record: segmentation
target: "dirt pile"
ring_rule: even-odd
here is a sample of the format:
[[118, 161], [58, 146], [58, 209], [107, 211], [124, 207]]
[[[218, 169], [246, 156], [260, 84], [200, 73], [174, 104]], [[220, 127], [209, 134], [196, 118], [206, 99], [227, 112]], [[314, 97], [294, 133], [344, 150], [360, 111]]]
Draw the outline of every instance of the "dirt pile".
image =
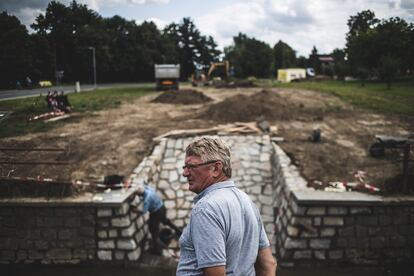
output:
[[200, 118], [223, 122], [234, 122], [239, 121], [243, 122], [256, 120], [260, 118], [272, 121], [281, 120], [288, 120], [300, 117], [304, 120], [322, 120], [324, 113], [322, 109], [316, 108], [307, 108], [304, 104], [290, 103], [276, 91], [264, 89], [264, 90], [250, 96], [239, 94], [235, 95], [209, 107], [206, 111], [201, 114]]
[[189, 89], [185, 90], [173, 91], [168, 91], [164, 92], [153, 100], [151, 101], [157, 103], [180, 104], [198, 104], [208, 102], [212, 100], [211, 98], [205, 95], [201, 92], [196, 91], [194, 90]]

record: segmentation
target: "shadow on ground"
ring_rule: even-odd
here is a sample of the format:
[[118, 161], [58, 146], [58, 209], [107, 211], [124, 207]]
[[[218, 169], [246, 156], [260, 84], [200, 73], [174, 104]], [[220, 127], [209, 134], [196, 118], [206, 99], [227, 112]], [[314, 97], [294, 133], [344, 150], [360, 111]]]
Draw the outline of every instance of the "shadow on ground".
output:
[[[74, 276], [120, 276], [171, 276], [175, 275], [176, 263], [174, 260], [168, 258], [145, 255], [139, 265], [99, 265], [95, 264], [83, 265], [0, 265], [0, 275], [27, 276], [33, 275], [40, 276]], [[342, 267], [334, 268], [304, 268], [298, 269], [278, 268], [277, 276], [346, 276], [350, 275], [355, 276], [409, 276], [414, 275], [414, 269], [407, 264], [395, 266], [388, 268], [356, 268], [352, 267], [346, 268]]]

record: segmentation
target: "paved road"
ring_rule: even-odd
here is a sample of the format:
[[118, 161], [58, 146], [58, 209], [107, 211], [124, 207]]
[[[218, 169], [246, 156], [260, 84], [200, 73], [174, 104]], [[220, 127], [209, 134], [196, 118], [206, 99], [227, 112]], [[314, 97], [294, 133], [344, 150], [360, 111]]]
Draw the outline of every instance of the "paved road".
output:
[[[42, 88], [27, 89], [17, 90], [6, 90], [0, 91], [0, 101], [7, 100], [22, 98], [39, 96], [41, 94], [46, 95], [48, 91], [52, 91], [56, 90], [59, 91], [63, 91], [66, 93], [73, 93], [75, 89], [74, 86], [65, 85], [63, 86], [58, 86]], [[149, 83], [114, 83], [110, 84], [99, 84], [96, 89], [100, 89], [116, 87], [123, 87], [142, 86], [149, 85]], [[94, 85], [81, 85], [81, 90], [82, 92], [86, 91], [90, 91], [94, 89]]]

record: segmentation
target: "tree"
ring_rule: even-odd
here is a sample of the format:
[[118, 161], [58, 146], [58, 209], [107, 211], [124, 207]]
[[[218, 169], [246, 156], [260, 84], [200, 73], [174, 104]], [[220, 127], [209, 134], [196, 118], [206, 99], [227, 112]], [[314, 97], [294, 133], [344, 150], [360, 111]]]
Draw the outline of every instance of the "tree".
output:
[[378, 71], [380, 79], [386, 82], [388, 90], [389, 89], [391, 89], [391, 84], [394, 79], [398, 74], [398, 72], [400, 64], [396, 59], [390, 56], [384, 56], [380, 59], [378, 67]]
[[274, 67], [276, 71], [279, 69], [286, 68], [290, 68], [294, 66], [296, 66], [296, 52], [287, 44], [280, 40], [279, 41], [279, 42], [275, 44], [273, 48], [274, 62]]
[[25, 26], [21, 24], [17, 17], [7, 14], [7, 12], [1, 12], [0, 17], [0, 87], [6, 88], [15, 87], [16, 81], [20, 81], [23, 85], [23, 80], [29, 75], [32, 66], [31, 62], [30, 43], [30, 38]]
[[[217, 45], [212, 37], [207, 37], [202, 35], [190, 18], [184, 18], [180, 24], [172, 23], [165, 28], [162, 35], [168, 40], [172, 41], [176, 48], [170, 52], [176, 54], [181, 65], [181, 75], [182, 79], [187, 79], [194, 72], [196, 67], [208, 67], [211, 62], [219, 60], [218, 59], [220, 52], [217, 48]], [[171, 49], [172, 44], [169, 44], [169, 49]]]
[[224, 49], [226, 57], [234, 67], [236, 76], [243, 78], [251, 76], [266, 78], [264, 77], [270, 77], [272, 73], [273, 53], [272, 48], [267, 44], [261, 41], [255, 40], [257, 39], [247, 37], [245, 34], [239, 33], [237, 37], [233, 37], [234, 44]]
[[344, 80], [346, 75], [348, 74], [348, 67], [345, 58], [346, 55], [345, 50], [341, 49], [334, 49], [331, 55], [334, 59], [335, 62], [334, 67], [334, 71], [339, 80]]
[[321, 66], [319, 60], [318, 51], [316, 47], [317, 46], [313, 46], [311, 53], [309, 56], [308, 62], [308, 66], [313, 68], [317, 74], [319, 73], [320, 75], [321, 71]]
[[349, 63], [355, 75], [357, 71], [368, 73], [369, 69], [375, 67], [376, 60], [378, 59], [371, 54], [374, 49], [376, 47], [372, 38], [374, 34], [374, 30], [379, 21], [375, 16], [374, 11], [366, 10], [359, 13], [355, 16], [351, 16], [347, 24], [349, 28], [349, 31], [346, 36], [347, 43], [346, 44], [346, 50]]
[[101, 22], [101, 18], [95, 11], [88, 9], [86, 5], [79, 4], [73, 0], [68, 7], [56, 1], [51, 1], [47, 7], [45, 15], [40, 14], [36, 19], [34, 24], [32, 24], [32, 28], [40, 34], [46, 35], [48, 39], [55, 58], [54, 71], [63, 70], [66, 81], [81, 80], [85, 78], [86, 64], [81, 61], [85, 60], [84, 55], [87, 53], [88, 47], [93, 46], [97, 49], [96, 55], [99, 62], [100, 58], [100, 53], [96, 43], [97, 37], [104, 32], [98, 30]]

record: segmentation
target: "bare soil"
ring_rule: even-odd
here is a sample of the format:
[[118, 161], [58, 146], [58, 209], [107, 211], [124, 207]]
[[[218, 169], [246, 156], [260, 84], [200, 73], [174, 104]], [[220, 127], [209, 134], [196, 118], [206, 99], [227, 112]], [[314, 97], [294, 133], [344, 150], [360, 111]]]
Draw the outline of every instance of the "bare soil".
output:
[[[289, 89], [231, 88], [233, 89], [202, 87], [171, 96], [162, 103], [157, 103], [162, 94], [153, 94], [139, 98], [132, 102], [124, 103], [118, 108], [95, 112], [68, 119], [65, 125], [56, 128], [46, 133], [38, 133], [0, 140], [2, 147], [63, 148], [62, 152], [0, 152], [0, 159], [43, 161], [69, 161], [71, 165], [0, 165], [0, 176], [41, 176], [66, 181], [81, 180], [98, 180], [109, 174], [129, 175], [145, 156], [150, 153], [154, 145], [152, 138], [174, 129], [190, 129], [211, 127], [224, 122], [266, 120], [278, 129], [276, 136], [284, 137], [284, 141], [279, 143], [300, 169], [304, 177], [310, 181], [317, 180], [326, 182], [333, 181], [354, 181], [353, 173], [359, 170], [366, 171], [368, 183], [382, 187], [386, 181], [399, 176], [402, 172], [401, 152], [395, 151], [386, 152], [386, 156], [378, 159], [369, 156], [368, 149], [373, 142], [375, 134], [412, 137], [414, 133], [414, 118], [403, 118], [396, 116], [374, 114], [351, 107], [336, 97], [312, 91]], [[321, 129], [322, 141], [315, 144], [308, 139], [314, 129]], [[189, 99], [190, 94], [195, 98]]]

